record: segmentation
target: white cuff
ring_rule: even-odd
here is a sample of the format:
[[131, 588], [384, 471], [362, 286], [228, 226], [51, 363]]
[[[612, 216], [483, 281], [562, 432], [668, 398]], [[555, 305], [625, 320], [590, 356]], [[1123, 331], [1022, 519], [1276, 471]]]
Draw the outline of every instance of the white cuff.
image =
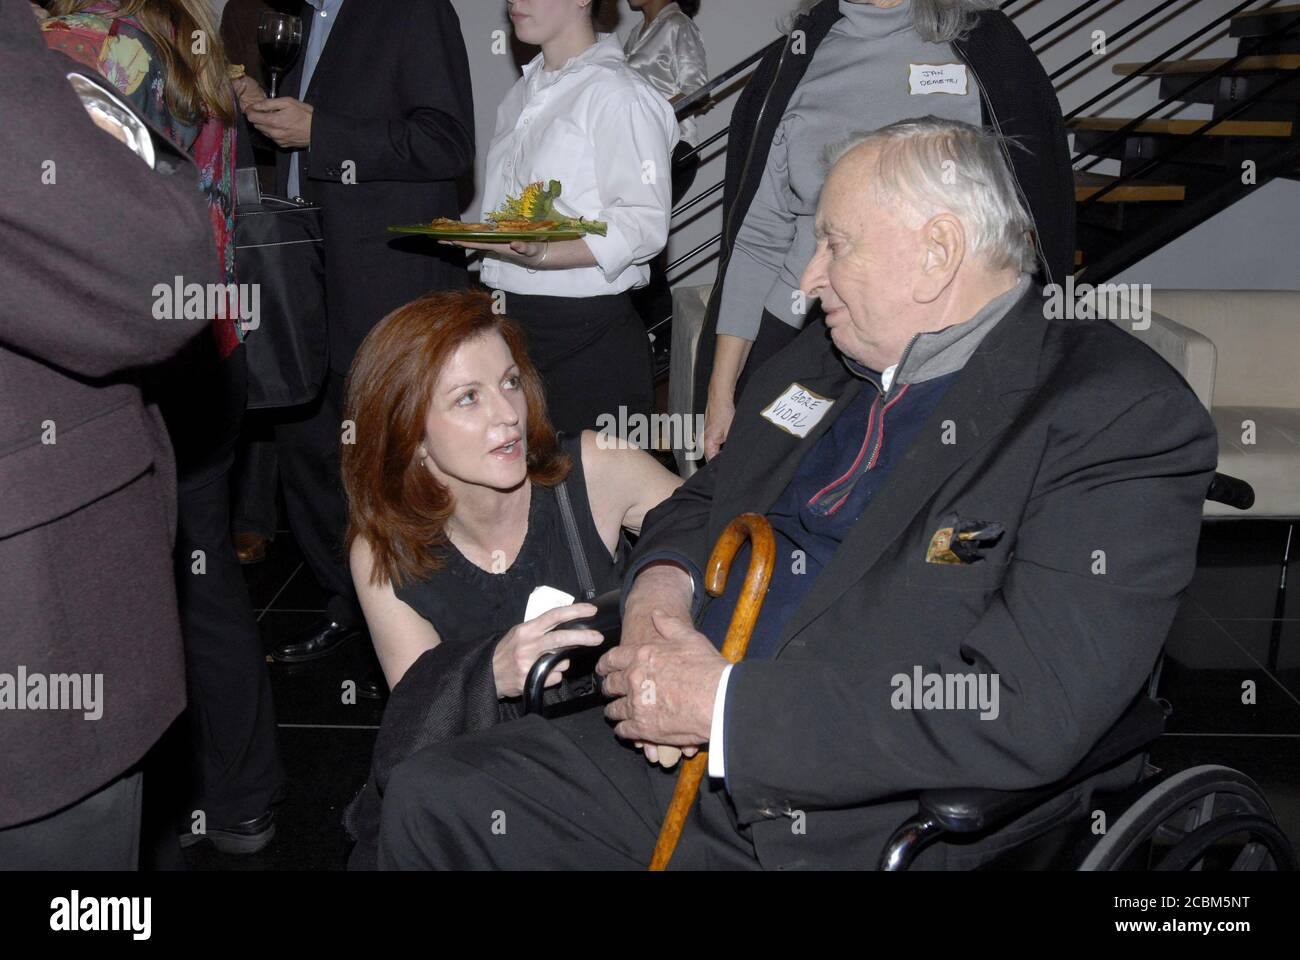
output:
[[613, 283], [630, 267], [634, 264], [635, 253], [627, 240], [614, 223], [607, 223], [607, 232], [605, 236], [597, 234], [586, 234], [583, 239], [594, 258], [597, 266], [607, 282]]
[[716, 690], [711, 722], [708, 756], [708, 775], [714, 778], [725, 778], [725, 763], [723, 751], [724, 719], [725, 696], [728, 680], [734, 664], [728, 664], [723, 670]]

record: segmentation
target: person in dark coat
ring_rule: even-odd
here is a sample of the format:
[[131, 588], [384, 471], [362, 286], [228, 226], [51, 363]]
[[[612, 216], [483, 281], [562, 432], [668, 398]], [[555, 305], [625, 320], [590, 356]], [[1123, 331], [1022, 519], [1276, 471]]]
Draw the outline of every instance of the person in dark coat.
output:
[[[193, 163], [159, 131], [151, 131], [154, 167], [93, 123], [66, 76], [73, 72], [112, 92], [96, 72], [46, 48], [28, 3], [0, 3], [0, 285], [0, 485], [5, 503], [0, 513], [0, 614], [0, 750], [6, 774], [0, 778], [0, 864], [31, 869], [133, 869], [137, 862], [141, 793], [138, 761], [185, 707], [184, 664], [171, 558], [176, 518], [175, 464], [161, 416], [142, 401], [138, 371], [172, 356], [209, 325], [204, 317], [156, 319], [154, 286], [178, 275], [203, 284], [219, 279], [211, 227]], [[38, 677], [81, 677], [82, 709], [16, 709], [19, 695], [31, 707]], [[97, 707], [85, 696], [98, 688]]]
[[365, 631], [342, 549], [346, 518], [339, 467], [344, 381], [361, 339], [391, 310], [430, 291], [461, 288], [469, 284], [463, 261], [442, 247], [388, 233], [386, 227], [460, 216], [459, 180], [471, 173], [475, 154], [473, 107], [467, 58], [457, 16], [449, 0], [313, 0], [300, 6], [304, 22], [302, 52], [280, 83], [283, 95], [271, 100], [250, 76], [238, 82], [241, 103], [252, 125], [282, 148], [277, 160], [277, 194], [301, 197], [322, 205], [330, 372], [317, 403], [277, 425], [277, 447], [289, 524], [312, 572], [328, 595], [326, 617], [301, 637], [277, 646], [273, 655], [283, 662], [302, 662], [328, 654]]
[[[759, 368], [741, 397], [732, 438], [724, 450], [647, 517], [625, 584], [621, 642], [597, 663], [608, 705], [551, 721], [531, 717], [426, 749], [396, 767], [385, 792], [378, 863], [385, 868], [645, 868], [675, 780], [642, 760], [627, 741], [692, 751], [708, 744], [708, 776], [688, 816], [671, 866], [684, 869], [862, 869], [876, 865], [890, 833], [915, 811], [918, 791], [948, 787], [1025, 789], [1052, 784], [1073, 769], [1143, 690], [1194, 571], [1202, 508], [1218, 459], [1213, 422], [1184, 380], [1149, 348], [1113, 324], [1046, 318], [1023, 207], [995, 136], [976, 126], [930, 118], [888, 126], [849, 146], [828, 176], [817, 214], [817, 248], [800, 284], [824, 309], [788, 348]], [[772, 578], [743, 660], [730, 666], [718, 651], [740, 595], [749, 547], [736, 554], [724, 594], [710, 601], [700, 577], [715, 541], [734, 517], [748, 511], [767, 517], [777, 546]], [[1051, 817], [1084, 814], [1095, 783], [1084, 782], [1032, 814], [973, 843], [932, 845], [915, 862], [920, 868], [975, 867], [1044, 828]]]

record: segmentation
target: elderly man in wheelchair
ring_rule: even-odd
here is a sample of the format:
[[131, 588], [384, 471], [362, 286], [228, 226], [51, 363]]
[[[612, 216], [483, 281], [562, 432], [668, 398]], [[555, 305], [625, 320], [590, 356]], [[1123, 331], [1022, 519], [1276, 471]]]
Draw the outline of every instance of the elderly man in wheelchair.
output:
[[[1198, 768], [1149, 786], [1143, 748], [1160, 733], [1164, 715], [1153, 694], [1159, 654], [1194, 566], [1203, 499], [1240, 493], [1215, 478], [1216, 438], [1210, 418], [1175, 370], [1114, 324], [1045, 318], [1031, 225], [997, 137], [974, 127], [925, 117], [850, 140], [832, 160], [817, 217], [818, 246], [800, 286], [822, 309], [788, 348], [758, 370], [743, 393], [726, 448], [647, 518], [622, 597], [621, 638], [597, 663], [605, 703], [549, 720], [535, 714], [416, 753], [393, 772], [384, 801], [379, 860], [384, 868], [646, 868], [674, 789], [676, 756], [708, 747], [707, 775], [689, 811], [670, 866], [677, 869], [964, 868], [987, 866], [1201, 866], [1226, 856], [1230, 867], [1289, 868], [1293, 856], [1253, 783], [1226, 767]], [[765, 516], [776, 539], [775, 565], [744, 659], [732, 666], [718, 651], [743, 589], [738, 574], [711, 600], [701, 579], [714, 539], [742, 512]], [[1124, 790], [1144, 793], [1126, 812]]]

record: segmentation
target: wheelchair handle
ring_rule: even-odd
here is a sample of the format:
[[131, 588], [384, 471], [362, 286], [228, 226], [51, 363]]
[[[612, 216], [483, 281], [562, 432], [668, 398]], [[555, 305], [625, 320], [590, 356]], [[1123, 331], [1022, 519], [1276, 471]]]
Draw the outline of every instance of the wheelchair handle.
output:
[[1249, 510], [1255, 503], [1255, 494], [1251, 485], [1246, 481], [1216, 472], [1206, 495], [1206, 500], [1223, 504], [1242, 510]]
[[566, 647], [557, 648], [542, 654], [531, 667], [525, 682], [524, 697], [524, 709], [526, 714], [542, 713], [546, 679], [558, 663], [574, 652], [592, 648], [579, 645]]
[[607, 642], [600, 647], [577, 645], [550, 650], [540, 656], [531, 667], [524, 683], [524, 709], [526, 714], [542, 713], [546, 678], [560, 661], [571, 655], [607, 649], [618, 636], [621, 628], [621, 590], [615, 589], [588, 601], [597, 607], [597, 612], [593, 616], [572, 621], [562, 625], [559, 629], [584, 630], [594, 630], [604, 635]]

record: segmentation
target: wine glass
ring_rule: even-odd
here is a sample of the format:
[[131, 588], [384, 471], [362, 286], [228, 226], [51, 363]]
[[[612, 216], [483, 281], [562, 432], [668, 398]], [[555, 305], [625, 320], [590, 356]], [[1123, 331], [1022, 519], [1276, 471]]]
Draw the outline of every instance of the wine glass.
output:
[[264, 11], [261, 15], [258, 28], [258, 45], [261, 56], [271, 75], [269, 97], [276, 98], [279, 77], [293, 65], [302, 43], [302, 22], [299, 16], [273, 11]]

